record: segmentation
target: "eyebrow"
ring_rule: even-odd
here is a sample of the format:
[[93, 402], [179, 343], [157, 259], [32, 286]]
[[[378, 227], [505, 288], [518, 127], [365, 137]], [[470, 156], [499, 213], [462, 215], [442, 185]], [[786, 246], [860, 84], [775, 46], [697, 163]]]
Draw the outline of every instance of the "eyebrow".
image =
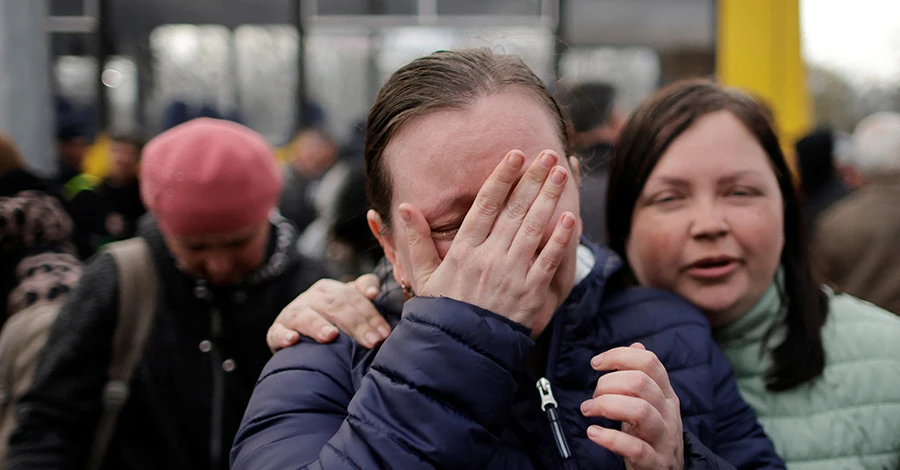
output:
[[473, 204], [477, 194], [471, 193], [458, 195], [452, 198], [442, 200], [436, 203], [433, 207], [423, 210], [423, 214], [431, 227], [438, 223], [442, 223], [449, 220], [453, 211], [462, 210], [466, 214]]
[[[744, 176], [760, 176], [760, 172], [753, 170], [740, 170], [719, 179], [719, 183], [730, 183]], [[687, 179], [671, 176], [664, 175], [655, 178], [666, 184], [682, 187], [690, 185], [690, 181]]]

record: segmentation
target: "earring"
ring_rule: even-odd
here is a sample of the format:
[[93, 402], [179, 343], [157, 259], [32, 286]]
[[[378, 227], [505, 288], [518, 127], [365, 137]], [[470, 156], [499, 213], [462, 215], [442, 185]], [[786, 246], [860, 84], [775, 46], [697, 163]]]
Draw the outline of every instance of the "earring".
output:
[[408, 300], [412, 299], [415, 295], [410, 286], [404, 281], [405, 282], [401, 282], [401, 288], [404, 299], [404, 300]]

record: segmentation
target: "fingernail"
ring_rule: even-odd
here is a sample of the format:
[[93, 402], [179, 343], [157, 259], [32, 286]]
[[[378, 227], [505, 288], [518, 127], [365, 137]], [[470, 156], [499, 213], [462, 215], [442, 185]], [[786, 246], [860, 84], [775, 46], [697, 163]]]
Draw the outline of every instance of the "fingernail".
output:
[[388, 337], [390, 334], [390, 330], [391, 329], [386, 326], [382, 325], [377, 328], [383, 339]]
[[525, 159], [524, 155], [519, 152], [514, 152], [509, 155], [508, 161], [511, 167], [518, 169], [524, 165]]
[[588, 413], [591, 409], [592, 404], [592, 400], [587, 400], [582, 403], [580, 407], [582, 413], [584, 414]]
[[575, 217], [569, 214], [565, 214], [563, 217], [562, 223], [562, 227], [567, 230], [571, 229], [573, 228], [575, 224]]
[[410, 212], [407, 208], [403, 207], [405, 208], [400, 208], [399, 210], [401, 217], [404, 221], [408, 222], [411, 220], [411, 216]]
[[366, 295], [369, 296], [373, 296], [377, 294], [379, 289], [373, 286], [371, 286], [366, 289]]
[[589, 437], [591, 437], [595, 438], [599, 437], [601, 433], [601, 429], [599, 426], [593, 425], [588, 427], [587, 433]]
[[329, 338], [335, 334], [339, 332], [338, 331], [334, 326], [325, 326], [320, 329], [320, 334], [322, 338]]
[[285, 343], [290, 344], [294, 341], [296, 333], [292, 332], [288, 332], [290, 333], [286, 333], [284, 337]]
[[550, 177], [551, 181], [555, 184], [562, 184], [566, 177], [566, 172], [560, 167], [555, 167], [551, 172]]
[[379, 337], [376, 333], [372, 331], [369, 331], [365, 333], [364, 337], [365, 341], [369, 346], [373, 346], [377, 344], [382, 338]]
[[602, 361], [603, 355], [601, 354], [592, 358], [591, 363], [592, 367], [596, 368], [601, 366], [602, 365]]
[[541, 159], [541, 164], [546, 168], [551, 168], [558, 162], [558, 156], [554, 152], [548, 151], [542, 154]]

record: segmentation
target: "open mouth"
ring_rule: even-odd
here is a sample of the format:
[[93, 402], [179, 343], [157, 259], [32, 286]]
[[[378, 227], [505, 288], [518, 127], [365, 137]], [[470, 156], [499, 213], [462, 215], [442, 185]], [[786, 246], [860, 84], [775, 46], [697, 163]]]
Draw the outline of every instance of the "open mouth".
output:
[[698, 262], [693, 265], [693, 267], [704, 269], [713, 268], [723, 267], [733, 262], [733, 260], [729, 258], [721, 258], [717, 259], [702, 260]]
[[709, 280], [713, 280], [721, 278], [731, 274], [738, 265], [737, 260], [729, 257], [713, 257], [700, 260], [690, 265], [687, 271], [691, 276], [702, 279]]

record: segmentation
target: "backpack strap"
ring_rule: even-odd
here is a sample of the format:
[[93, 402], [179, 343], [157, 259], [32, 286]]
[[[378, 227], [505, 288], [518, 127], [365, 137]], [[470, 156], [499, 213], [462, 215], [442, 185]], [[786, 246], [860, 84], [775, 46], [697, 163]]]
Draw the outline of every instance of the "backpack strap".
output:
[[41, 351], [47, 340], [50, 331], [58, 315], [61, 302], [33, 305], [13, 315], [5, 324], [0, 332], [0, 470], [7, 469], [6, 459], [8, 452], [8, 440], [16, 425], [15, 411], [18, 403], [30, 387]]
[[105, 457], [108, 445], [116, 426], [119, 413], [128, 399], [132, 375], [140, 362], [145, 348], [147, 337], [155, 315], [157, 295], [157, 278], [148, 245], [143, 238], [139, 237], [107, 245], [103, 248], [114, 257], [118, 268], [119, 296], [118, 319], [113, 338], [110, 364], [108, 371], [108, 381], [105, 387], [103, 397], [103, 408], [94, 437], [88, 469], [99, 469]]

